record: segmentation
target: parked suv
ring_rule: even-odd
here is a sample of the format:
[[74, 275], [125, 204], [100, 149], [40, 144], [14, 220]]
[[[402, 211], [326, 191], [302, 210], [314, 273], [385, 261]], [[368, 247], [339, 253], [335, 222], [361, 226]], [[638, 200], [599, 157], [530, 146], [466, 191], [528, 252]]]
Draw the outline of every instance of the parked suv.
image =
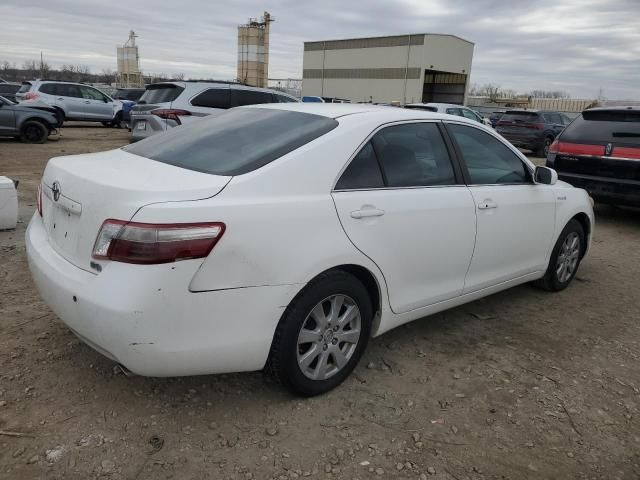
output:
[[40, 100], [56, 109], [60, 125], [64, 120], [94, 121], [103, 123], [110, 126], [120, 126], [122, 121], [122, 102], [113, 99], [96, 88], [84, 84], [68, 82], [35, 80], [22, 83], [22, 86], [15, 95], [19, 101], [28, 100]]
[[564, 128], [566, 124], [565, 118], [556, 112], [529, 110], [508, 110], [501, 117], [496, 126], [496, 130], [505, 138], [515, 146], [533, 151], [537, 156], [546, 157], [549, 147], [557, 136]]
[[584, 111], [561, 133], [550, 147], [546, 163], [558, 172], [559, 178], [577, 187], [587, 190], [595, 200], [605, 203], [636, 206], [640, 206], [640, 107], [618, 107], [614, 108], [596, 108]]
[[131, 134], [130, 141], [134, 142], [174, 127], [188, 123], [200, 117], [220, 113], [230, 108], [238, 106], [267, 103], [278, 103], [299, 102], [296, 98], [282, 92], [266, 89], [245, 86], [240, 84], [219, 82], [199, 82], [180, 81], [153, 84], [148, 86], [145, 92], [131, 111]]

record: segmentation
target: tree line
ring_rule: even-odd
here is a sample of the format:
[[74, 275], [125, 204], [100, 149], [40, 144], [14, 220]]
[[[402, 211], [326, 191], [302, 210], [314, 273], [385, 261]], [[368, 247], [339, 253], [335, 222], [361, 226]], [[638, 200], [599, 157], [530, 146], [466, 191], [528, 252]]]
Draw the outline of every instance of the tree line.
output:
[[[93, 73], [87, 65], [77, 64], [64, 64], [57, 68], [53, 68], [49, 63], [42, 61], [29, 60], [25, 62], [19, 67], [15, 62], [11, 63], [7, 61], [0, 61], [0, 78], [10, 82], [19, 82], [33, 80], [38, 78], [43, 79], [61, 81], [68, 81], [86, 83], [101, 83], [110, 85], [116, 82], [117, 74], [115, 70], [108, 68], [104, 68], [98, 73]], [[174, 73], [170, 75], [165, 73], [144, 75], [146, 83], [154, 83], [162, 81], [175, 80], [184, 80], [185, 76], [181, 73]]]
[[507, 89], [495, 84], [490, 83], [480, 86], [472, 84], [469, 89], [469, 95], [474, 96], [485, 96], [492, 100], [503, 98], [515, 98], [520, 97], [543, 98], [566, 99], [571, 98], [570, 94], [561, 90], [540, 90], [536, 89], [525, 93], [519, 93], [512, 89]]

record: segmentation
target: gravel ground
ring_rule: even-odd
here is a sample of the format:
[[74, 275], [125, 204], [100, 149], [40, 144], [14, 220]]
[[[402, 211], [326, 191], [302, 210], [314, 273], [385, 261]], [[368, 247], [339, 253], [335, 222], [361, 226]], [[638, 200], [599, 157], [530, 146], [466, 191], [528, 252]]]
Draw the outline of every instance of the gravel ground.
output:
[[640, 212], [599, 206], [594, 244], [570, 289], [553, 295], [524, 285], [402, 327], [373, 340], [354, 374], [337, 390], [313, 399], [295, 399], [258, 373], [162, 379], [123, 376], [114, 364], [77, 340], [40, 300], [28, 273], [23, 237], [33, 209], [35, 188], [47, 160], [53, 156], [111, 149], [127, 142], [127, 132], [100, 127], [66, 126], [59, 141], [27, 146], [12, 140], [0, 140], [0, 173], [19, 180], [20, 222], [16, 231], [0, 232], [0, 478], [131, 479], [393, 478], [400, 479], [640, 479], [640, 297], [636, 283], [640, 275]]

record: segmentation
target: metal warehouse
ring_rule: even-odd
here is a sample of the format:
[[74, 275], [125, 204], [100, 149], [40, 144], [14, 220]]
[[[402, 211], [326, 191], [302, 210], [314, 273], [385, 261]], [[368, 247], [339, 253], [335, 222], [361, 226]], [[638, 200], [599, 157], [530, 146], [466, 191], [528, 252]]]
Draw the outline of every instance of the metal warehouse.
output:
[[302, 94], [306, 96], [336, 97], [349, 99], [355, 102], [409, 103], [416, 102], [439, 102], [464, 104], [472, 62], [474, 43], [453, 35], [424, 33], [420, 34], [308, 42], [304, 43], [303, 78]]

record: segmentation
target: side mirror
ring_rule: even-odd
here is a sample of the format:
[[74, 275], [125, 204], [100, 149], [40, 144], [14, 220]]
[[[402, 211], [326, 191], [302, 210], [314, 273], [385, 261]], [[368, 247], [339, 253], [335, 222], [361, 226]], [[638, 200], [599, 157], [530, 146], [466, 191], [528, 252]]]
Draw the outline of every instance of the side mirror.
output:
[[553, 185], [557, 182], [558, 178], [557, 172], [553, 169], [548, 167], [542, 166], [536, 166], [534, 173], [534, 181], [536, 184]]

